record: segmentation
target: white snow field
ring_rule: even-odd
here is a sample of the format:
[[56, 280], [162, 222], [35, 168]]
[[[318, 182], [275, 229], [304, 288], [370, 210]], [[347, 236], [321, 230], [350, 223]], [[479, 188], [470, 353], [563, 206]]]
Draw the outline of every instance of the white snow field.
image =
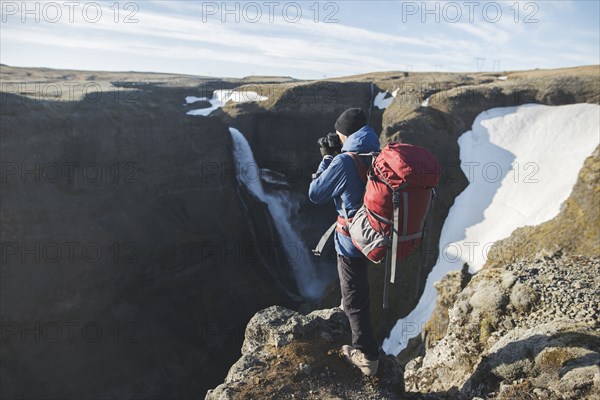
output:
[[[436, 294], [433, 284], [441, 279], [450, 271], [460, 269], [465, 262], [469, 264], [471, 273], [480, 270], [484, 264], [487, 251], [495, 241], [508, 237], [516, 228], [528, 225], [536, 225], [551, 219], [559, 213], [561, 204], [568, 198], [586, 158], [590, 156], [600, 141], [600, 105], [582, 104], [559, 106], [530, 105], [517, 107], [497, 108], [481, 113], [475, 120], [471, 131], [465, 133], [459, 138], [461, 169], [469, 180], [469, 185], [455, 200], [444, 223], [439, 244], [439, 257], [427, 280], [424, 292], [418, 304], [408, 316], [399, 320], [383, 343], [383, 348], [386, 353], [395, 355], [405, 348], [409, 339], [419, 334], [434, 309]], [[453, 173], [444, 171], [450, 177]]]
[[193, 110], [187, 112], [187, 115], [198, 116], [208, 116], [215, 110], [224, 106], [229, 100], [237, 103], [254, 102], [269, 100], [268, 98], [253, 91], [218, 90], [215, 90], [211, 99], [203, 97], [186, 96], [186, 104], [192, 104], [199, 101], [206, 101], [210, 102], [211, 106], [206, 108]]
[[261, 180], [261, 172], [254, 158], [252, 150], [247, 140], [239, 130], [229, 127], [233, 143], [233, 153], [236, 165], [238, 182], [246, 187], [256, 197], [267, 204], [277, 230], [282, 240], [287, 259], [292, 267], [300, 294], [306, 298], [316, 300], [321, 296], [329, 280], [321, 278], [309, 250], [298, 234], [299, 230], [292, 225], [292, 217], [297, 214], [299, 203], [293, 199], [289, 191], [281, 190], [270, 192], [265, 192]]

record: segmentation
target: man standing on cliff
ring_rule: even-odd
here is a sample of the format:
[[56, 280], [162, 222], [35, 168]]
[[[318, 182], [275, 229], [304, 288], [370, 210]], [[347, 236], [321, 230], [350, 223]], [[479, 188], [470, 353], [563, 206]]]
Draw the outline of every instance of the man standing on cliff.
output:
[[309, 189], [309, 199], [318, 205], [333, 200], [339, 215], [337, 228], [334, 237], [343, 308], [349, 319], [352, 331], [352, 346], [346, 345], [342, 346], [342, 351], [348, 362], [359, 368], [365, 375], [372, 376], [376, 374], [378, 368], [379, 348], [373, 334], [370, 311], [367, 258], [353, 244], [346, 227], [362, 203], [365, 190], [366, 174], [371, 162], [371, 157], [357, 154], [380, 152], [379, 140], [374, 130], [368, 125], [364, 112], [359, 108], [352, 108], [343, 112], [334, 124], [337, 136], [342, 145], [341, 149], [329, 146], [326, 139], [331, 143], [335, 137], [322, 138], [319, 142], [323, 157]]

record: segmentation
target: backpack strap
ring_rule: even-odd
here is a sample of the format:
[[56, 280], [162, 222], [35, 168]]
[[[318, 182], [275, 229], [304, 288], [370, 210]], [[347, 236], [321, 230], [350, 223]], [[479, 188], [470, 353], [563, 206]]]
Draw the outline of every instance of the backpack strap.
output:
[[[415, 238], [420, 237], [421, 233], [413, 235], [407, 235], [408, 203], [408, 192], [402, 190], [408, 186], [408, 184], [404, 183], [399, 187], [392, 190], [393, 216], [393, 225], [390, 230], [390, 234], [389, 238], [391, 246], [388, 243], [388, 247], [386, 257], [386, 264], [384, 280], [383, 306], [384, 310], [388, 308], [389, 294], [389, 283], [394, 283], [396, 274], [397, 264], [397, 259], [398, 243], [399, 239], [406, 240], [409, 238]], [[400, 200], [401, 190], [402, 192], [403, 212], [403, 229], [401, 236], [399, 232], [399, 216]], [[395, 233], [399, 238], [394, 237]]]
[[[361, 161], [358, 153], [351, 152], [344, 153], [350, 155], [356, 167], [359, 176], [366, 186], [367, 180], [367, 175], [369, 168]], [[342, 199], [340, 197], [341, 206], [343, 214], [343, 218], [345, 221], [345, 227], [340, 228], [345, 232], [345, 236], [349, 236], [349, 232], [348, 230], [350, 225], [351, 219], [348, 214], [348, 211]]]
[[[391, 270], [390, 283], [395, 283], [395, 278], [397, 266], [397, 260], [398, 238], [394, 238], [394, 234], [399, 232], [399, 215], [400, 195], [400, 191], [398, 189], [393, 191], [393, 211], [394, 219], [393, 228], [390, 233], [390, 237], [392, 241]], [[408, 203], [408, 192], [402, 192], [403, 214], [403, 221], [402, 236], [406, 236], [407, 232]]]
[[329, 238], [330, 238], [334, 231], [338, 231], [345, 236], [350, 236], [348, 231], [349, 227], [349, 223], [351, 220], [348, 215], [345, 207], [342, 202], [342, 207], [344, 215], [343, 218], [345, 225], [341, 224], [338, 218], [327, 230], [322, 236], [317, 245], [311, 252], [316, 256], [321, 256], [323, 250], [326, 245]]
[[393, 225], [390, 230], [390, 234], [389, 238], [390, 242], [388, 245], [386, 257], [386, 263], [384, 280], [383, 303], [383, 308], [388, 310], [389, 304], [389, 283], [394, 283], [396, 271], [398, 241], [394, 238], [394, 233], [398, 232], [399, 224], [399, 218], [400, 188], [393, 189], [392, 195], [393, 205]]
[[[364, 165], [364, 163], [360, 160], [360, 156], [358, 153], [352, 152], [345, 152], [345, 154], [347, 154], [351, 156], [355, 165], [360, 178], [363, 182], [363, 184], [367, 184], [367, 176], [369, 168], [368, 166]], [[370, 155], [372, 154], [367, 154]]]
[[350, 219], [349, 219], [347, 210], [342, 200], [342, 204], [343, 216], [345, 220], [346, 225], [346, 229], [350, 229], [349, 228]]
[[321, 256], [323, 250], [330, 236], [331, 236], [337, 225], [337, 221], [331, 225], [323, 235], [319, 241], [315, 249], [312, 250], [312, 253], [317, 256]]
[[422, 251], [423, 249], [421, 260], [418, 267], [416, 281], [416, 289], [415, 298], [418, 297], [420, 281], [420, 276], [421, 272], [428, 264], [428, 250], [433, 220], [433, 212], [435, 204], [436, 193], [435, 189], [431, 188], [430, 200], [426, 215], [422, 232]]

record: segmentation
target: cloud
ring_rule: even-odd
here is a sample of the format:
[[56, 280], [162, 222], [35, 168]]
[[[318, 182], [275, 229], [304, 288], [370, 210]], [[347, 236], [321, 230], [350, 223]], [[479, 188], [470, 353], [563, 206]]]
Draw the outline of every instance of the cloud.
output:
[[[539, 24], [528, 26], [516, 24], [508, 17], [494, 24], [479, 20], [473, 23], [418, 24], [414, 26], [401, 26], [390, 16], [394, 13], [374, 5], [365, 12], [379, 13], [381, 23], [370, 26], [362, 23], [359, 15], [354, 19], [340, 18], [344, 23], [316, 23], [309, 17], [292, 24], [277, 14], [272, 22], [263, 17], [258, 23], [223, 23], [217, 18], [209, 18], [203, 23], [200, 3], [149, 1], [135, 15], [139, 23], [128, 24], [113, 22], [109, 3], [104, 3], [103, 12], [109, 17], [92, 24], [78, 18], [73, 24], [63, 18], [57, 24], [39, 23], [22, 23], [16, 17], [3, 24], [1, 38], [3, 63], [19, 64], [20, 59], [32, 59], [23, 54], [35, 46], [43, 45], [61, 55], [61, 63], [71, 63], [73, 68], [84, 63], [77, 56], [82, 51], [94, 51], [104, 63], [98, 68], [117, 69], [132, 69], [125, 64], [131, 59], [122, 54], [135, 55], [138, 59], [156, 62], [157, 58], [165, 58], [164, 65], [173, 66], [168, 60], [180, 60], [176, 72], [197, 73], [199, 65], [220, 63], [236, 71], [235, 76], [243, 76], [256, 71], [316, 78], [326, 75], [345, 75], [380, 70], [397, 70], [411, 67], [415, 70], [433, 70], [437, 64], [448, 71], [476, 70], [475, 58], [501, 59], [504, 67], [521, 66], [529, 60], [532, 68], [545, 66], [539, 54], [529, 54], [532, 49], [552, 53], [535, 44], [547, 35], [547, 25]], [[593, 44], [594, 35], [588, 33], [586, 45], [568, 54], [577, 54], [581, 51], [599, 49]], [[589, 59], [582, 55], [579, 59]]]
[[506, 30], [501, 28], [497, 25], [483, 22], [481, 23], [458, 23], [450, 24], [451, 27], [468, 33], [488, 43], [494, 43], [499, 45], [503, 45], [511, 41], [511, 34]]
[[[355, 73], [371, 70], [391, 69], [398, 68], [398, 64], [389, 60], [389, 50], [393, 50], [400, 56], [411, 57], [414, 61], [431, 59], [431, 55], [408, 51], [407, 48], [439, 48], [445, 44], [455, 46], [464, 44], [443, 40], [419, 39], [369, 31], [365, 29], [336, 24], [316, 24], [305, 20], [297, 23], [289, 23], [278, 17], [273, 23], [265, 22], [257, 25], [239, 24], [224, 24], [215, 20], [199, 23], [197, 18], [161, 14], [141, 11], [136, 17], [141, 22], [134, 24], [119, 24], [107, 19], [91, 24], [84, 21], [69, 22], [62, 19], [57, 25], [42, 24], [33, 29], [27, 24], [11, 24], [6, 27], [3, 39], [25, 43], [44, 43], [50, 46], [86, 49], [115, 53], [129, 52], [142, 56], [161, 55], [183, 59], [205, 59], [245, 63], [253, 66], [288, 67], [291, 60], [299, 69], [335, 73]], [[366, 47], [368, 57], [363, 57], [355, 52], [361, 45]], [[380, 51], [383, 46], [387, 51]]]

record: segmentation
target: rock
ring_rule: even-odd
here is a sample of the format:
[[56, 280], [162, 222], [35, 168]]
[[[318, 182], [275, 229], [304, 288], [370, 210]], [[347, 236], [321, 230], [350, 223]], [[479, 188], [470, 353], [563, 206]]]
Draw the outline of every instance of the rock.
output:
[[211, 107], [213, 105], [208, 101], [200, 100], [188, 105], [187, 107], [191, 110], [203, 109]]
[[503, 288], [494, 282], [486, 281], [482, 281], [473, 289], [474, 293], [470, 300], [469, 300], [474, 312], [478, 312], [482, 314], [491, 315], [497, 315], [503, 308], [507, 301], [507, 297]]
[[514, 323], [512, 319], [505, 319], [502, 323], [503, 328], [507, 330], [510, 330], [514, 328]]
[[[246, 328], [242, 356], [231, 368], [223, 384], [207, 393], [206, 400], [228, 400], [236, 398], [278, 398], [284, 394], [282, 387], [286, 386], [286, 392], [302, 398], [329, 393], [343, 394], [343, 399], [360, 400], [367, 398], [386, 399], [399, 399], [404, 390], [403, 376], [404, 371], [395, 358], [380, 352], [380, 361], [378, 374], [373, 378], [364, 377], [361, 372], [344, 361], [340, 351], [340, 346], [351, 338], [347, 317], [339, 308], [318, 310], [306, 315], [300, 314], [280, 306], [273, 306], [259, 312], [251, 319]], [[302, 374], [302, 380], [298, 381], [295, 377], [298, 373]], [[326, 380], [329, 375], [337, 377], [332, 381]], [[257, 382], [270, 382], [266, 386]]]
[[[597, 346], [600, 340], [600, 333], [594, 332], [593, 325], [563, 321], [547, 323], [525, 331], [519, 330], [512, 330], [488, 350], [488, 354], [479, 364], [462, 387], [461, 392], [463, 396], [480, 395], [496, 390], [498, 383], [515, 381], [526, 378], [532, 381], [536, 386], [547, 387], [565, 395], [582, 388], [588, 393], [593, 388], [593, 376], [597, 369], [596, 365], [588, 368], [589, 363], [594, 364], [600, 360], [600, 354], [596, 351], [590, 351], [586, 346]], [[565, 367], [569, 370], [578, 370], [570, 377], [566, 378]], [[536, 357], [531, 360], [531, 354]], [[583, 369], [577, 366], [583, 364]]]
[[600, 370], [599, 364], [600, 360], [596, 360], [596, 365], [583, 366], [569, 370], [569, 368], [560, 379], [556, 388], [559, 393], [561, 393], [572, 396], [574, 398], [581, 394], [600, 393], [600, 386], [595, 378]]
[[538, 300], [538, 295], [534, 289], [529, 286], [519, 283], [517, 283], [512, 289], [510, 296], [510, 302], [515, 308], [519, 312], [524, 313], [530, 311], [534, 303]]
[[321, 333], [321, 337], [328, 342], [333, 343], [334, 341], [333, 337], [328, 332], [324, 331], [322, 332]]
[[[405, 378], [407, 390], [425, 392], [445, 392], [455, 387], [460, 388], [460, 397], [466, 399], [476, 396], [488, 398], [519, 398], [535, 388], [547, 388], [550, 392], [539, 398], [558, 399], [571, 399], [586, 398], [597, 390], [596, 374], [600, 374], [600, 324], [588, 316], [596, 302], [582, 304], [576, 301], [582, 293], [584, 298], [597, 294], [595, 287], [600, 287], [600, 257], [588, 258], [556, 254], [545, 259], [543, 268], [536, 261], [511, 264], [504, 267], [485, 268], [478, 273], [458, 296], [455, 303], [449, 311], [450, 319], [446, 335], [421, 358], [414, 359], [406, 365]], [[561, 290], [561, 296], [538, 297], [538, 293], [552, 292], [552, 283], [543, 279], [549, 269], [553, 271], [557, 279], [581, 283], [579, 291]], [[507, 276], [504, 269], [516, 277], [514, 285], [502, 285]], [[575, 312], [582, 312], [582, 318], [574, 319], [568, 317]], [[534, 306], [536, 312], [525, 312]], [[507, 298], [510, 305], [502, 306]]]
[[535, 388], [534, 390], [533, 388], [533, 394], [537, 396], [537, 397], [541, 397], [545, 395], [546, 392], [543, 390], [539, 388]]
[[458, 295], [471, 279], [471, 275], [468, 271], [468, 265], [464, 264], [461, 271], [454, 271], [449, 273], [439, 282], [435, 284], [437, 294], [436, 301], [436, 306], [429, 321], [426, 325], [421, 335], [411, 339], [407, 348], [400, 353], [397, 357], [402, 364], [406, 364], [410, 359], [424, 355], [426, 349], [430, 348], [438, 342], [446, 333], [449, 320], [448, 310], [455, 302]]
[[511, 272], [507, 271], [501, 274], [501, 283], [503, 288], [506, 289], [510, 289], [515, 283], [517, 279], [515, 275]]
[[307, 375], [310, 375], [312, 371], [312, 369], [310, 365], [302, 363], [299, 363], [299, 370]]

